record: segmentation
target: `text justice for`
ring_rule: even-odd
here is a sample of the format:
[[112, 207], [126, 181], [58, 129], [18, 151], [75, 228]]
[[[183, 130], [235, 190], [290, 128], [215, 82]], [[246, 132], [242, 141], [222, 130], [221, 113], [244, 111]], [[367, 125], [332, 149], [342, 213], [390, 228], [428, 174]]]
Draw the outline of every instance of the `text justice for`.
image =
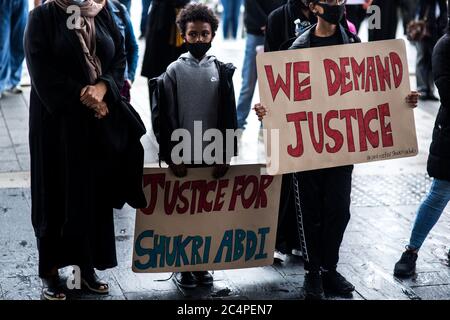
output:
[[[240, 207], [244, 209], [254, 208], [252, 209], [266, 208], [268, 204], [268, 198], [266, 193], [273, 182], [273, 177], [266, 175], [243, 175], [234, 177], [234, 179], [206, 180], [205, 179], [182, 181], [168, 179], [165, 173], [159, 174], [147, 174], [143, 176], [144, 188], [150, 186], [148, 206], [141, 209], [142, 213], [146, 215], [150, 215], [154, 213], [158, 199], [158, 192], [160, 189], [164, 191], [164, 196], [160, 198], [164, 200], [164, 213], [171, 216], [173, 213], [182, 214], [189, 214], [217, 212], [221, 212], [222, 210], [233, 211]], [[232, 193], [227, 204], [225, 202], [225, 195], [227, 191]]]
[[[311, 143], [317, 153], [322, 153], [324, 150], [329, 153], [335, 153], [340, 151], [344, 144], [344, 134], [339, 130], [331, 127], [330, 122], [339, 120], [345, 122], [347, 146], [348, 152], [360, 152], [368, 150], [368, 141], [374, 149], [380, 146], [387, 147], [393, 146], [392, 128], [389, 120], [390, 116], [390, 103], [382, 103], [368, 110], [360, 108], [352, 108], [341, 110], [332, 109], [324, 113], [302, 111], [285, 115], [288, 123], [293, 123], [296, 131], [297, 146], [288, 146], [288, 153], [294, 157], [302, 157], [304, 150], [304, 145], [302, 129], [302, 122], [307, 121]], [[328, 96], [332, 97], [337, 94], [341, 96], [353, 91], [375, 92], [379, 91], [384, 92], [393, 88], [398, 88], [403, 81], [403, 64], [397, 53], [393, 52], [383, 58], [379, 56], [367, 57], [358, 63], [354, 57], [340, 57], [335, 60], [329, 59], [323, 59], [323, 65], [325, 74]], [[297, 102], [311, 100], [312, 96], [309, 60], [285, 63], [285, 80], [278, 74], [275, 81], [272, 65], [265, 65], [265, 72], [274, 102], [280, 90], [285, 94], [288, 99]], [[352, 118], [356, 121], [358, 128], [357, 134], [359, 143], [357, 150], [355, 143]], [[325, 134], [330, 140], [325, 144]], [[374, 120], [378, 120], [376, 126]]]

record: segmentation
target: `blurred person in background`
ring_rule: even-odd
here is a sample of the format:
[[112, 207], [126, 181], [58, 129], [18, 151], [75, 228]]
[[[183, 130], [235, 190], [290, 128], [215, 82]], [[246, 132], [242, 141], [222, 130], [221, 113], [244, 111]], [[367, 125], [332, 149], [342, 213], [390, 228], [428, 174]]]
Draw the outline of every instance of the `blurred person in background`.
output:
[[28, 16], [28, 0], [2, 0], [0, 3], [0, 99], [4, 92], [15, 94], [20, 94], [22, 91], [19, 86], [21, 80], [22, 70], [22, 65], [24, 58], [23, 38]]
[[439, 38], [444, 34], [447, 23], [447, 9], [446, 0], [420, 0], [418, 10], [418, 20], [426, 20], [428, 35], [415, 43], [417, 49], [416, 70], [417, 89], [421, 95], [419, 99], [424, 100], [437, 101], [439, 100], [434, 94], [434, 86], [432, 70], [432, 57], [433, 49]]
[[257, 80], [256, 57], [256, 50], [258, 46], [264, 46], [264, 36], [266, 28], [268, 16], [272, 11], [285, 3], [285, 0], [245, 0], [244, 3], [245, 8], [244, 21], [247, 33], [245, 54], [242, 72], [242, 85], [237, 106], [237, 114], [238, 128], [243, 129], [245, 128], [247, 118], [251, 108], [251, 104]]
[[406, 33], [406, 28], [409, 22], [414, 19], [417, 7], [418, 0], [373, 0], [372, 5], [380, 7], [380, 14], [381, 28], [379, 29], [375, 28], [369, 29], [369, 41], [388, 40], [396, 38], [397, 29], [399, 16], [398, 11], [400, 8], [401, 17], [405, 35]]
[[[222, 18], [223, 36], [224, 39], [228, 39], [230, 38], [236, 39], [238, 30], [240, 14], [240, 9], [242, 4], [242, 0], [222, 0], [223, 12]], [[231, 30], [231, 36], [229, 35]]]

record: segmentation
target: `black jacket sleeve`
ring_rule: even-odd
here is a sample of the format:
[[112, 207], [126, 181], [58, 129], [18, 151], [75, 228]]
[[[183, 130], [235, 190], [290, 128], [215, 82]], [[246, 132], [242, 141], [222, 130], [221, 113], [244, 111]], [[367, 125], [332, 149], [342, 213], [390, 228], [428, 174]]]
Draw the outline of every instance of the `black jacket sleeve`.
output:
[[39, 98], [50, 113], [63, 112], [70, 107], [69, 101], [79, 101], [81, 90], [83, 86], [69, 75], [62, 73], [55, 67], [52, 55], [50, 51], [51, 46], [50, 39], [46, 36], [49, 34], [45, 27], [47, 25], [44, 17], [42, 8], [38, 7], [32, 11], [29, 16], [24, 39], [24, 46], [27, 65], [33, 86]]
[[278, 51], [282, 43], [280, 40], [281, 36], [280, 35], [280, 24], [282, 24], [282, 20], [283, 10], [277, 9], [269, 15], [265, 35], [265, 43], [264, 47], [266, 52]]
[[435, 47], [433, 52], [432, 63], [433, 74], [435, 83], [439, 93], [441, 99], [441, 103], [444, 108], [450, 108], [450, 63], [449, 65], [450, 57], [450, 35], [446, 34], [439, 40]]
[[124, 82], [124, 75], [126, 63], [126, 58], [124, 40], [112, 19], [109, 13], [106, 9], [103, 9], [102, 12], [107, 20], [110, 32], [115, 44], [115, 54], [110, 64], [108, 69], [104, 70], [102, 74], [97, 81], [104, 81], [108, 88], [107, 94], [105, 100], [108, 104], [114, 103], [121, 99], [120, 92]]
[[261, 28], [267, 25], [267, 14], [260, 4], [260, 1], [256, 0], [245, 0], [245, 25], [249, 33], [258, 34], [263, 34]]

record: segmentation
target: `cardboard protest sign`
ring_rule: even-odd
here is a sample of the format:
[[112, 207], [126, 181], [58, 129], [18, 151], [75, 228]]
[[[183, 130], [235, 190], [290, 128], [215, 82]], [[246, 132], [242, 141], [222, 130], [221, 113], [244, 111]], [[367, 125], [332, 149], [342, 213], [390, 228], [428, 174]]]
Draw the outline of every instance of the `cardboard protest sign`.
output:
[[188, 175], [184, 178], [176, 178], [169, 169], [151, 168], [144, 168], [144, 188], [148, 204], [147, 208], [137, 210], [132, 270], [139, 273], [214, 270], [254, 267], [272, 264], [275, 245], [276, 231], [281, 183], [281, 176], [260, 175], [261, 165], [243, 165], [241, 166], [232, 166], [224, 177], [218, 180], [212, 177], [212, 168], [202, 168], [188, 169]]
[[409, 74], [404, 40], [388, 40], [375, 42], [283, 51], [259, 54], [257, 58], [260, 101], [270, 110], [262, 122], [268, 131], [265, 140], [269, 174], [278, 174], [411, 156], [416, 155], [418, 151], [413, 109], [405, 102], [405, 97], [410, 93]]

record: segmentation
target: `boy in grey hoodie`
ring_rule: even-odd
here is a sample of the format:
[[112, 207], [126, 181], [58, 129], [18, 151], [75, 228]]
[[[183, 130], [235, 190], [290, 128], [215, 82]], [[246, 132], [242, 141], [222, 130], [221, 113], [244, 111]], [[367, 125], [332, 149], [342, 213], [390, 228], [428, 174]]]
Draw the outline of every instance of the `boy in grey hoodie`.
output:
[[[187, 167], [193, 167], [214, 165], [213, 174], [214, 178], [221, 178], [226, 174], [232, 156], [236, 155], [236, 147], [234, 136], [232, 142], [224, 136], [225, 131], [229, 129], [236, 130], [237, 124], [232, 76], [234, 72], [234, 67], [219, 62], [214, 56], [206, 54], [210, 47], [218, 27], [218, 20], [212, 11], [207, 6], [200, 4], [190, 4], [181, 11], [177, 21], [178, 26], [187, 48], [188, 52], [180, 56], [178, 60], [169, 65], [164, 76], [164, 87], [166, 102], [164, 110], [166, 123], [162, 124], [169, 133], [170, 142], [160, 141], [169, 144], [170, 156], [165, 159], [173, 173], [178, 177], [187, 176]], [[193, 288], [200, 284], [212, 284], [213, 278], [209, 272], [204, 271], [177, 273], [174, 278], [178, 285], [185, 288]], [[221, 134], [226, 147], [218, 146], [214, 148], [218, 153], [212, 154], [212, 159], [204, 159], [203, 153], [205, 149], [211, 142], [205, 142], [203, 138], [205, 131], [215, 129]], [[181, 137], [182, 143], [171, 141]], [[177, 151], [181, 144], [182, 157]], [[222, 154], [228, 155], [223, 158]], [[185, 134], [189, 136], [186, 140]]]

